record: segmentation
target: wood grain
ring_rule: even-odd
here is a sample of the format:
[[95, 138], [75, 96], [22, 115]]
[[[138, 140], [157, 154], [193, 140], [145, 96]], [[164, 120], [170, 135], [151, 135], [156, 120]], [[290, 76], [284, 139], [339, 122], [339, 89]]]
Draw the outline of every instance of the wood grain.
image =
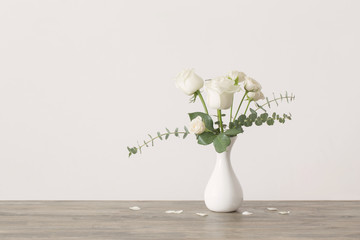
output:
[[[77, 240], [82, 239], [91, 240], [100, 239], [104, 240], [113, 239], [152, 239], [157, 240], [168, 239], [261, 239], [268, 240], [277, 239], [281, 240], [288, 239], [360, 239], [360, 201], [247, 201], [241, 209], [253, 212], [252, 216], [243, 216], [240, 212], [232, 213], [215, 213], [208, 211], [202, 202], [198, 201], [0, 201], [0, 240], [12, 240], [35, 239], [39, 240], [58, 239]], [[290, 215], [280, 215], [276, 212], [267, 211], [265, 207], [275, 207], [281, 210], [291, 210]], [[166, 214], [165, 210], [181, 210], [185, 211], [180, 214]], [[129, 210], [130, 205], [142, 207], [140, 211]], [[208, 213], [208, 217], [201, 217], [194, 214], [198, 212]]]

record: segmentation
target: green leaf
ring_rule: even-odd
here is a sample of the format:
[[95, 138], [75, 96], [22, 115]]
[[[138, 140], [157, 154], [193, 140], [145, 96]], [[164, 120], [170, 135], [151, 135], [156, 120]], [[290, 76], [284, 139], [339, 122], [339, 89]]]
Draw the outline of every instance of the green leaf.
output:
[[128, 150], [133, 154], [136, 154], [137, 152], [137, 148], [136, 147], [130, 148], [128, 146]]
[[220, 153], [225, 152], [227, 148], [230, 144], [231, 142], [230, 137], [228, 137], [225, 133], [221, 133], [214, 139], [213, 144], [215, 148], [216, 152]]
[[268, 118], [268, 114], [266, 113], [264, 113], [260, 115], [261, 120], [264, 122], [266, 122], [267, 118]]
[[254, 109], [250, 108], [250, 112], [256, 114], [256, 111]]
[[175, 130], [175, 136], [178, 137], [179, 136], [178, 129], [177, 127]]
[[256, 113], [251, 113], [248, 117], [248, 119], [252, 121], [253, 123], [257, 117], [257, 113], [255, 112]]
[[144, 143], [146, 147], [149, 147], [145, 140], [144, 139]]
[[161, 135], [160, 132], [157, 132], [157, 134], [160, 140], [163, 140]]
[[274, 119], [272, 118], [268, 118], [267, 123], [270, 127], [272, 125], [274, 124]]
[[187, 127], [185, 126], [184, 125], [184, 129], [187, 134], [189, 134], [190, 133]]
[[166, 140], [169, 138], [170, 134], [166, 134], [165, 137]]
[[229, 136], [232, 137], [230, 136], [234, 136], [238, 135], [238, 134], [243, 132], [243, 130], [240, 126], [239, 128], [229, 129], [226, 131], [225, 130], [225, 135]]
[[171, 133], [169, 129], [167, 127], [166, 130], [169, 134]]
[[214, 133], [210, 132], [205, 132], [199, 135], [198, 136], [198, 143], [202, 145], [207, 145], [212, 143], [216, 137], [216, 135]]
[[189, 133], [185, 132], [183, 136], [183, 140], [184, 139], [187, 137]]
[[249, 127], [252, 126], [252, 121], [250, 121], [246, 120], [244, 124], [245, 127]]
[[255, 122], [255, 125], [260, 126], [261, 126], [263, 122], [261, 118], [257, 118]]
[[207, 114], [200, 112], [195, 112], [187, 114], [189, 115], [190, 119], [191, 120], [195, 119], [198, 115], [199, 116], [201, 117], [203, 122], [204, 122], [206, 128], [211, 131], [214, 131], [213, 122], [212, 118]]
[[246, 115], [243, 114], [239, 116], [238, 119], [239, 122], [242, 126], [244, 124], [246, 117], [247, 119]]

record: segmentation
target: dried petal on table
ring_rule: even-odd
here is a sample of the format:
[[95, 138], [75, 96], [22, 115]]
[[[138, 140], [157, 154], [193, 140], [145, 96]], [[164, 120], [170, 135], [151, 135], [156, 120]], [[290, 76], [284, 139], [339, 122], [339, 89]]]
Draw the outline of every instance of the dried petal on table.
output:
[[249, 216], [247, 215], [252, 215], [254, 213], [251, 212], [246, 211], [242, 212], [242, 215]]
[[204, 217], [209, 215], [205, 213], [204, 213], [196, 213], [196, 215]]
[[170, 213], [179, 214], [183, 212], [183, 210], [168, 210], [164, 213]]
[[141, 208], [137, 206], [132, 206], [134, 207], [129, 207], [130, 210], [137, 211], [141, 209]]
[[278, 214], [285, 215], [289, 215], [290, 213], [290, 211], [281, 211], [277, 213], [280, 213]]

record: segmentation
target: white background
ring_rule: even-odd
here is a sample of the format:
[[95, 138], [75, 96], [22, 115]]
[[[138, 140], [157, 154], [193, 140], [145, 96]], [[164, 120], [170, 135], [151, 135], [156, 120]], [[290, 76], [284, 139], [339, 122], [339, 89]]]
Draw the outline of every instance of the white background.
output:
[[360, 1], [311, 1], [195, 1], [191, 0], [171, 1], [88, 1], [22, 1], [6, 0], [0, 2], [0, 199], [180, 199], [202, 199], [205, 186], [214, 166], [215, 154], [213, 148], [197, 145], [193, 136], [185, 140], [172, 138], [165, 142], [157, 142], [154, 148], [145, 149], [143, 154], [128, 158], [126, 146], [131, 146], [166, 127], [173, 129], [188, 124], [187, 112], [202, 110], [200, 102], [189, 104], [187, 96], [175, 88], [173, 79], [183, 68], [192, 67], [205, 79], [224, 74], [231, 70], [243, 71], [261, 82], [266, 95], [287, 91], [296, 93], [296, 102], [271, 109], [280, 112], [293, 112], [293, 121], [280, 125], [248, 128], [238, 139], [232, 154], [233, 166], [243, 187], [245, 200], [266, 199], [282, 200], [309, 199], [360, 199], [359, 119], [360, 57]]

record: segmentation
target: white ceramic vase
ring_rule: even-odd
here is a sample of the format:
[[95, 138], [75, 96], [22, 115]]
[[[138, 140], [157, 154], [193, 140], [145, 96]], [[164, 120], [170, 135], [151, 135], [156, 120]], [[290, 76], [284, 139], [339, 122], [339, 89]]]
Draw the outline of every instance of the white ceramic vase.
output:
[[238, 180], [234, 172], [231, 164], [230, 155], [232, 147], [235, 142], [237, 137], [233, 137], [230, 144], [225, 152], [221, 153], [217, 153], [215, 168], [214, 169], [206, 187], [204, 197], [205, 203], [208, 209], [215, 212], [232, 212], [237, 211], [241, 205], [243, 201], [243, 194], [242, 189]]

